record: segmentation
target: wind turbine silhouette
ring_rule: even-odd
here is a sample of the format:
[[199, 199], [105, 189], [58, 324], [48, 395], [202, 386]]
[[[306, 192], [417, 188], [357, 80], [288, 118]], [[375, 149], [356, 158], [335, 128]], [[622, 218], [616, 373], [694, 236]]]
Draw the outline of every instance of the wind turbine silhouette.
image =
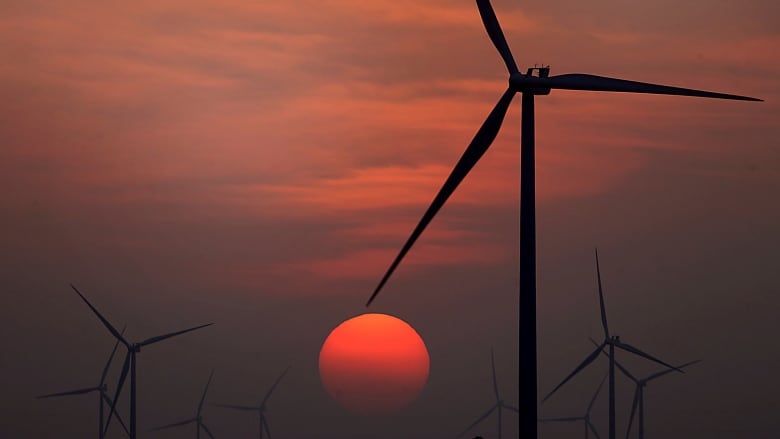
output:
[[136, 343], [132, 343], [126, 340], [121, 333], [116, 330], [97, 310], [75, 286], [71, 284], [72, 289], [76, 292], [115, 338], [126, 347], [127, 352], [122, 370], [111, 406], [111, 410], [107, 419], [104, 432], [107, 430], [116, 408], [116, 404], [120, 395], [125, 380], [129, 371], [131, 376], [130, 391], [130, 439], [137, 439], [136, 432], [136, 354], [140, 351], [142, 347], [150, 345], [169, 338], [212, 325], [213, 323], [206, 324], [167, 334], [152, 337]]
[[605, 374], [591, 400], [583, 416], [573, 417], [542, 418], [538, 421], [545, 423], [550, 422], [572, 422], [583, 421], [584, 427], [584, 435], [585, 439], [589, 439], [589, 430], [592, 430], [597, 439], [601, 439], [595, 427], [590, 418], [590, 412], [601, 389], [609, 374]]
[[498, 438], [501, 439], [502, 435], [502, 410], [505, 408], [519, 413], [519, 411], [516, 407], [506, 404], [500, 397], [497, 382], [493, 349], [491, 349], [491, 360], [492, 374], [494, 394], [496, 398], [496, 403], [486, 412], [460, 433], [457, 438], [461, 437], [475, 426], [484, 420], [494, 412], [497, 408], [498, 428]]
[[245, 411], [256, 411], [259, 415], [259, 438], [263, 439], [264, 430], [267, 434], [269, 439], [271, 438], [271, 434], [265, 414], [267, 408], [266, 404], [274, 390], [282, 379], [291, 368], [287, 367], [276, 380], [267, 392], [261, 402], [259, 406], [248, 406], [224, 404], [215, 404], [216, 406], [226, 408]]
[[[99, 439], [105, 438], [104, 425], [104, 404], [112, 405], [112, 401], [108, 395], [107, 386], [105, 382], [107, 374], [119, 344], [118, 340], [114, 346], [104, 368], [97, 386], [93, 387], [55, 393], [38, 396], [39, 399], [45, 398], [76, 395], [97, 392], [99, 393], [99, 427], [98, 434]], [[125, 432], [129, 435], [129, 431], [120, 417], [117, 414], [117, 418]], [[125, 328], [123, 328], [120, 334], [124, 334]]]
[[190, 424], [194, 422], [196, 425], [196, 439], [200, 439], [200, 432], [202, 428], [211, 439], [216, 439], [203, 421], [202, 414], [202, 410], [206, 395], [215, 370], [212, 369], [200, 400], [197, 410], [195, 418], [190, 419], [183, 421], [165, 425], [152, 429], [151, 431], [161, 430]]
[[[644, 389], [648, 382], [666, 375], [676, 369], [672, 368], [663, 370], [647, 376], [641, 379], [637, 378], [624, 367], [619, 362], [615, 361], [615, 366], [627, 377], [635, 383], [635, 389], [633, 403], [626, 434], [626, 439], [628, 439], [637, 409], [639, 407], [639, 439], [644, 439]], [[695, 360], [679, 366], [677, 369], [681, 369], [699, 362], [702, 360]], [[591, 340], [594, 344], [598, 344], [592, 338]]]
[[508, 87], [476, 134], [440, 190], [367, 302], [366, 306], [370, 305], [408, 251], [457, 187], [490, 146], [497, 135], [512, 99], [516, 93], [522, 93], [520, 211], [520, 239], [519, 330], [519, 398], [524, 410], [520, 414], [520, 437], [527, 439], [537, 438], [537, 411], [536, 286], [535, 229], [534, 101], [535, 95], [548, 95], [552, 89], [638, 93], [688, 96], [749, 101], [762, 101], [756, 98], [633, 81], [579, 73], [549, 76], [549, 67], [529, 68], [525, 74], [519, 71], [489, 0], [476, 0], [483, 24], [491, 40], [501, 56], [509, 73]]
[[660, 364], [670, 369], [683, 373], [683, 371], [636, 348], [628, 344], [621, 341], [619, 336], [610, 335], [608, 327], [598, 260], [598, 254], [596, 249], [596, 263], [599, 292], [601, 321], [604, 332], [604, 339], [602, 343], [597, 345], [596, 349], [587, 357], [559, 384], [549, 393], [545, 397], [542, 402], [546, 401], [550, 397], [567, 382], [596, 359], [599, 353], [603, 351], [606, 346], [609, 346], [609, 439], [615, 439], [615, 386], [614, 379], [615, 355], [615, 347], [642, 357]]

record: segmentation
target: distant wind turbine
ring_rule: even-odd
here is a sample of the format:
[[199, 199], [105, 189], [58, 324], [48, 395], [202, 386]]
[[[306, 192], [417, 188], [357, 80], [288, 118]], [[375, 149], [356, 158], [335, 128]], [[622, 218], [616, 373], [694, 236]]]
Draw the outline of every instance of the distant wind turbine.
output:
[[[626, 439], [628, 439], [637, 409], [639, 409], [638, 432], [639, 439], [644, 439], [644, 389], [649, 382], [676, 370], [671, 367], [642, 378], [637, 378], [632, 374], [616, 360], [615, 365], [624, 375], [635, 383], [635, 389], [632, 407], [626, 434]], [[681, 365], [676, 369], [681, 369], [700, 362], [702, 360], [696, 360]], [[595, 340], [590, 340], [596, 345]]]
[[498, 439], [502, 439], [502, 410], [506, 408], [519, 414], [519, 410], [515, 407], [505, 403], [500, 397], [497, 382], [495, 367], [494, 354], [491, 348], [491, 361], [493, 385], [494, 394], [497, 402], [486, 412], [460, 433], [457, 438], [461, 437], [478, 424], [484, 420], [493, 413], [497, 409], [498, 431]]
[[366, 305], [370, 305], [406, 254], [457, 187], [491, 145], [497, 135], [514, 94], [522, 93], [520, 212], [519, 357], [519, 400], [523, 407], [520, 417], [520, 437], [531, 439], [537, 437], [537, 377], [535, 224], [534, 99], [535, 95], [548, 95], [553, 89], [637, 93], [688, 96], [749, 101], [762, 101], [757, 98], [653, 84], [579, 73], [549, 76], [550, 66], [529, 68], [524, 74], [519, 71], [489, 0], [476, 0], [483, 24], [491, 40], [501, 56], [509, 72], [508, 87], [478, 131], [429, 207], [370, 297]]
[[216, 439], [203, 421], [202, 414], [202, 410], [208, 389], [214, 373], [214, 370], [212, 369], [200, 400], [197, 410], [195, 418], [170, 424], [165, 425], [152, 429], [152, 431], [160, 430], [196, 423], [196, 439], [200, 439], [200, 434], [201, 428], [212, 439]]
[[125, 380], [129, 371], [131, 376], [130, 389], [130, 435], [131, 439], [137, 439], [136, 418], [136, 354], [140, 351], [142, 347], [150, 345], [169, 338], [212, 325], [213, 323], [206, 324], [167, 334], [152, 337], [136, 343], [132, 343], [126, 340], [120, 332], [115, 329], [97, 310], [75, 286], [71, 284], [72, 289], [76, 292], [115, 338], [126, 347], [127, 352], [121, 374], [119, 379], [111, 408], [104, 431], [107, 431], [109, 425], [116, 408], [116, 404], [120, 395]]
[[599, 294], [601, 320], [604, 333], [604, 339], [602, 343], [598, 345], [596, 349], [559, 384], [543, 399], [543, 403], [567, 382], [596, 359], [606, 346], [609, 346], [609, 439], [615, 439], [615, 384], [614, 379], [615, 355], [615, 347], [642, 357], [660, 364], [672, 370], [684, 373], [683, 371], [636, 348], [628, 344], [621, 341], [619, 336], [613, 336], [609, 333], [599, 266], [597, 250], [596, 253], [596, 264]]
[[258, 406], [248, 406], [224, 404], [215, 404], [216, 406], [226, 408], [245, 411], [254, 411], [259, 413], [259, 438], [263, 439], [264, 435], [264, 430], [267, 434], [269, 439], [271, 438], [271, 434], [265, 414], [267, 402], [274, 390], [282, 379], [287, 373], [291, 367], [287, 367], [276, 380], [265, 395]]
[[584, 438], [589, 439], [589, 431], [593, 432], [597, 439], [601, 439], [594, 425], [591, 421], [590, 414], [596, 399], [609, 374], [605, 374], [591, 400], [583, 416], [573, 417], [542, 418], [538, 421], [545, 423], [550, 422], [574, 422], [583, 421], [584, 431]]
[[[98, 435], [99, 439], [105, 438], [104, 411], [104, 404], [113, 405], [108, 393], [106, 382], [107, 374], [118, 346], [119, 342], [117, 341], [114, 346], [104, 368], [97, 386], [92, 387], [55, 393], [38, 396], [37, 398], [45, 398], [85, 394], [93, 392], [98, 392], [99, 396], [99, 424]], [[125, 432], [129, 435], [129, 431], [120, 417], [117, 414], [117, 418]], [[124, 334], [125, 328], [123, 328], [120, 334]]]

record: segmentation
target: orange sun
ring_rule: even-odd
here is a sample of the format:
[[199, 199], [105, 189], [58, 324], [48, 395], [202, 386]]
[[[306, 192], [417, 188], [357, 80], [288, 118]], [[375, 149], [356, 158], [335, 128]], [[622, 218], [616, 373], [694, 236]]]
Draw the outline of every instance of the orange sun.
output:
[[344, 321], [329, 334], [322, 347], [319, 358], [319, 370], [324, 387], [333, 398], [350, 411], [361, 414], [385, 414], [394, 412], [418, 398], [428, 378], [430, 361], [426, 347], [421, 337], [409, 324], [398, 318], [384, 314], [364, 314]]

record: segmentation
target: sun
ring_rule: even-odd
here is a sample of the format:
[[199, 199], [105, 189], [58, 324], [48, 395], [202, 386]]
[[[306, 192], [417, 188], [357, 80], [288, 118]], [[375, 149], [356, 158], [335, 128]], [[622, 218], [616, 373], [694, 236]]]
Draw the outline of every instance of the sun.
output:
[[324, 342], [319, 357], [319, 371], [325, 389], [340, 404], [351, 412], [359, 414], [387, 414], [395, 412], [417, 399], [428, 379], [430, 360], [426, 346], [419, 334], [406, 322], [390, 315], [370, 313], [348, 319], [333, 329]]

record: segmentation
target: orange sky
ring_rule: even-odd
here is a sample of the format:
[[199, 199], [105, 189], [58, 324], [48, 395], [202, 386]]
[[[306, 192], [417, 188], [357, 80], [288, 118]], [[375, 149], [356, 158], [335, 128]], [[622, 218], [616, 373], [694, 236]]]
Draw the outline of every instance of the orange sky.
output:
[[[0, 4], [0, 143], [0, 232], [7, 275], [18, 288], [55, 288], [77, 280], [102, 288], [120, 282], [127, 290], [149, 281], [151, 289], [176, 291], [171, 298], [209, 289], [243, 300], [342, 300], [357, 312], [505, 87], [505, 67], [485, 33], [472, 0], [135, 1], [9, 1]], [[641, 254], [665, 237], [685, 245], [674, 268], [736, 249], [760, 248], [742, 255], [748, 267], [765, 266], [771, 242], [778, 243], [775, 191], [780, 185], [780, 81], [779, 5], [774, 1], [578, 1], [522, 2], [495, 0], [493, 4], [519, 66], [550, 63], [553, 74], [580, 72], [760, 97], [767, 102], [753, 103], [557, 91], [537, 99], [537, 188], [539, 208], [540, 281], [551, 289], [575, 278], [561, 267], [576, 260], [561, 251], [576, 242], [577, 269], [590, 276], [593, 243], [612, 248], [614, 261]], [[429, 228], [380, 299], [380, 305], [424, 312], [407, 302], [411, 296], [428, 306], [439, 300], [436, 291], [456, 291], [465, 285], [435, 284], [436, 275], [470, 266], [487, 277], [503, 272], [510, 286], [515, 264], [519, 169], [519, 99], [515, 100], [496, 141]], [[452, 306], [467, 309], [472, 300], [464, 292]], [[573, 302], [558, 301], [555, 309], [570, 313]], [[499, 320], [512, 327], [510, 305]], [[404, 293], [413, 284], [431, 295]], [[685, 183], [685, 191], [665, 185]]]

